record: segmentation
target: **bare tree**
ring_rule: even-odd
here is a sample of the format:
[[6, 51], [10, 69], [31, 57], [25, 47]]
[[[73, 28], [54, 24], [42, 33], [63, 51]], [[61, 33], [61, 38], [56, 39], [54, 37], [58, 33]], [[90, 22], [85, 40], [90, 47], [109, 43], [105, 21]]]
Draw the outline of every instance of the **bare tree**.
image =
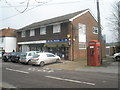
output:
[[118, 44], [117, 42], [116, 51], [119, 52], [120, 52], [120, 1], [118, 1], [114, 3], [112, 7], [113, 8], [112, 13], [111, 19], [110, 17], [109, 19], [110, 23], [109, 24], [111, 25], [111, 29], [115, 36], [117, 36], [117, 39], [116, 37]]
[[108, 18], [109, 22], [108, 24], [112, 27], [111, 28], [110, 30], [115, 33], [116, 31], [118, 35], [118, 25], [119, 19], [118, 15], [119, 15], [118, 11], [119, 5], [118, 7], [118, 2], [115, 2], [112, 7], [113, 10], [112, 10], [110, 18]]
[[117, 25], [118, 31], [118, 42], [120, 45], [120, 0], [117, 4], [118, 10], [118, 27]]

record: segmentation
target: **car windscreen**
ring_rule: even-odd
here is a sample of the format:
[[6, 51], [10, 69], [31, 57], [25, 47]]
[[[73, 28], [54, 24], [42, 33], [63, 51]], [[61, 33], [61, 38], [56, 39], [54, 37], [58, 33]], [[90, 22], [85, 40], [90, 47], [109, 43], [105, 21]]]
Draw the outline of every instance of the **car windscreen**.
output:
[[16, 52], [12, 52], [11, 55], [17, 55], [17, 53]]
[[6, 56], [8, 54], [4, 53], [3, 56]]
[[25, 57], [26, 57], [27, 53], [20, 53], [20, 56]]
[[20, 56], [20, 52], [14, 52], [10, 54], [13, 56]]
[[40, 56], [39, 54], [36, 54], [32, 57], [35, 58], [36, 58]]

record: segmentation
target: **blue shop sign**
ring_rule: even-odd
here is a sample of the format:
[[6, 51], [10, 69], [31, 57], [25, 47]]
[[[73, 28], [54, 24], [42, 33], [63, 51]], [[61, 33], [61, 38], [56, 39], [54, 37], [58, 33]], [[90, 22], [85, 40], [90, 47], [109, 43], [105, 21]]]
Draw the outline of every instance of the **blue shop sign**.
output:
[[47, 43], [51, 43], [62, 42], [67, 42], [69, 40], [67, 39], [58, 39], [56, 40], [47, 40], [46, 44]]

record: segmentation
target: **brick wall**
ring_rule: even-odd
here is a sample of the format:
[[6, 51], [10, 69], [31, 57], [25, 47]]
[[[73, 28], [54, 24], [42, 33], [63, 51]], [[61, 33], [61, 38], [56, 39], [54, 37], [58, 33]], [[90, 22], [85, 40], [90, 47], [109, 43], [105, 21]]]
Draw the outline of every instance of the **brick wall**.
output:
[[16, 29], [7, 28], [6, 30], [6, 28], [1, 30], [0, 31], [0, 36], [11, 37], [16, 37], [15, 29], [16, 31]]
[[[87, 59], [87, 50], [88, 42], [92, 40], [98, 40], [98, 34], [93, 34], [92, 30], [93, 26], [96, 26], [97, 28], [97, 23], [90, 13], [88, 12], [83, 15], [73, 20], [72, 22], [74, 33], [73, 39], [74, 38], [75, 38], [74, 45], [74, 59]], [[79, 49], [78, 42], [79, 44], [78, 39], [78, 23], [85, 24], [86, 26], [86, 49], [81, 50], [83, 49]]]

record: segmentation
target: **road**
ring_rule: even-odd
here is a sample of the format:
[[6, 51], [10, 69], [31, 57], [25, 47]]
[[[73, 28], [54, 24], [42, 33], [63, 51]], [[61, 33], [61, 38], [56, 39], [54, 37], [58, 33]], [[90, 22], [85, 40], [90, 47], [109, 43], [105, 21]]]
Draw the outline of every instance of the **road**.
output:
[[118, 74], [116, 73], [110, 73], [96, 72], [84, 71], [66, 70], [57, 69], [47, 68], [46, 66], [42, 67], [29, 65], [26, 65], [18, 63], [7, 62], [3, 62], [2, 65], [2, 87], [5, 88], [118, 88]]

